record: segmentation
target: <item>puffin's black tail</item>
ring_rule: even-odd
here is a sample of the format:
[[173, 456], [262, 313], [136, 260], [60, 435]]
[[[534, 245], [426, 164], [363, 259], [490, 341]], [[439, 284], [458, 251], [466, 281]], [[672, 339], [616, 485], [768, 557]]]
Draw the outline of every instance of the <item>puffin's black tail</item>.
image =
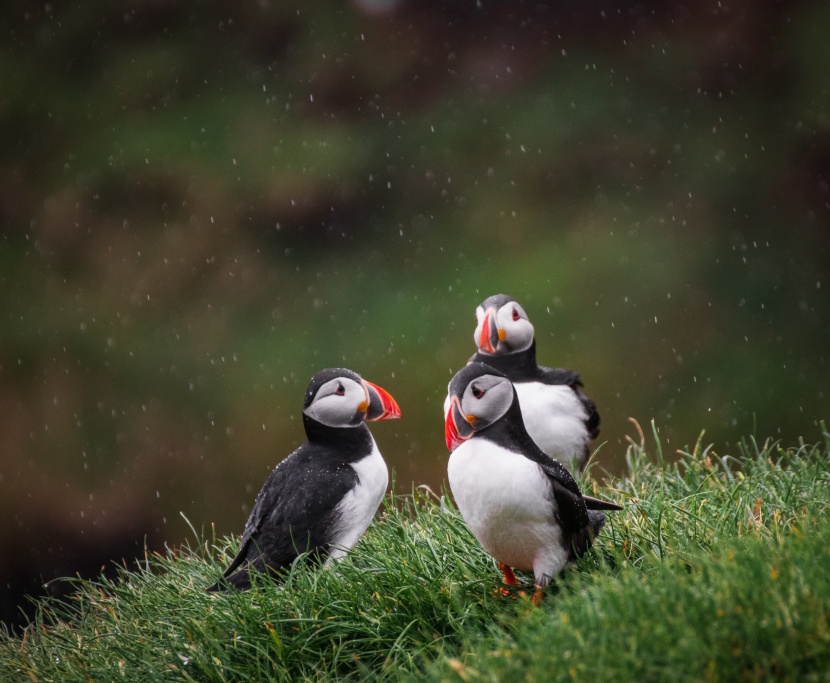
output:
[[583, 499], [588, 510], [599, 510], [618, 511], [623, 509], [623, 507], [617, 504], [588, 496], [583, 494]]

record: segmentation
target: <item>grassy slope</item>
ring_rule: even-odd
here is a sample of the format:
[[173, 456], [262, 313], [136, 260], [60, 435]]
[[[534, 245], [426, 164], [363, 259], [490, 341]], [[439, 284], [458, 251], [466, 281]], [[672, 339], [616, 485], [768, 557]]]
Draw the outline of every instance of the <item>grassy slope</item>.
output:
[[785, 449], [748, 440], [737, 459], [697, 447], [674, 464], [663, 467], [659, 446], [649, 455], [640, 443], [629, 448], [629, 476], [608, 483], [617, 492], [596, 491], [626, 501], [625, 512], [614, 515], [593, 552], [566, 574], [538, 611], [525, 599], [492, 598], [500, 574], [471, 537], [457, 513], [424, 494], [390, 500], [381, 519], [337, 571], [312, 571], [298, 566], [282, 589], [268, 583], [247, 594], [208, 595], [201, 589], [214, 580], [236, 541], [200, 541], [195, 547], [148, 558], [148, 569], [113, 584], [81, 583], [72, 619], [56, 605], [42, 605], [36, 624], [22, 636], [0, 639], [0, 680], [110, 681], [115, 680], [280, 680], [425, 676], [437, 680], [829, 680], [830, 640], [827, 617], [830, 606], [830, 524], [823, 518], [830, 501], [830, 434], [822, 444]]

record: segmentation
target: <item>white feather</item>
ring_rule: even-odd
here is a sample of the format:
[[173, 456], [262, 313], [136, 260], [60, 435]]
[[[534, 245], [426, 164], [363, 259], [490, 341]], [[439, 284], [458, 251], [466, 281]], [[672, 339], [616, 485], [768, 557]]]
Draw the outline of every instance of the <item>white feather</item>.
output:
[[335, 509], [335, 515], [338, 520], [331, 551], [326, 564], [338, 560], [354, 547], [370, 524], [388, 487], [388, 469], [373, 438], [372, 440], [373, 447], [371, 453], [357, 462], [351, 464], [357, 475], [358, 481], [355, 487], [345, 495]]
[[584, 422], [588, 416], [584, 407], [574, 391], [568, 385], [547, 385], [536, 382], [527, 382], [514, 384], [518, 396], [524, 422], [527, 432], [538, 446], [546, 453], [566, 466], [571, 472], [575, 471], [575, 461], [581, 465], [585, 455], [585, 449], [589, 439]]
[[501, 562], [524, 571], [533, 571], [537, 584], [545, 585], [565, 567], [569, 557], [568, 549], [563, 544], [561, 527], [555, 517], [555, 508], [550, 481], [538, 465], [522, 455], [502, 448], [485, 439], [476, 438], [462, 444], [451, 454], [448, 465], [449, 483], [460, 512], [473, 533], [488, 553]]

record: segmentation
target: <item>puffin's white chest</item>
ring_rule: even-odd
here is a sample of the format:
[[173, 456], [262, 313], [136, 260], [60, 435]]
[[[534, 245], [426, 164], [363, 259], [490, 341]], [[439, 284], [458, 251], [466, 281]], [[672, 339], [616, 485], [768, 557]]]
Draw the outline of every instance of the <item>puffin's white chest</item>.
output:
[[514, 384], [518, 396], [525, 426], [529, 435], [543, 451], [566, 466], [570, 471], [574, 471], [573, 460], [582, 461], [589, 438], [584, 422], [587, 418], [587, 412], [574, 391], [568, 385], [547, 385], [536, 382]]
[[388, 485], [388, 469], [373, 439], [373, 448], [370, 454], [359, 461], [351, 464], [357, 475], [358, 481], [355, 487], [345, 495], [335, 509], [335, 517], [339, 519], [327, 564], [340, 558], [357, 543], [370, 524], [385, 493]]
[[520, 454], [502, 448], [485, 439], [475, 438], [461, 445], [451, 454], [448, 466], [449, 483], [460, 512], [473, 533], [488, 553], [501, 562], [521, 570], [533, 570], [538, 583], [546, 583], [546, 579], [559, 573], [567, 562], [568, 554], [562, 543], [562, 533], [556, 517], [550, 481], [539, 466]]

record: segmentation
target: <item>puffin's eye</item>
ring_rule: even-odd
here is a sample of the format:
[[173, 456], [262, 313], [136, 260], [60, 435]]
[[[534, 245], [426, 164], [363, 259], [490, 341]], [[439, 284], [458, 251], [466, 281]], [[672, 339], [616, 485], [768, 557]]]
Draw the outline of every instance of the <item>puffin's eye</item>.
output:
[[517, 309], [514, 308], [512, 312], [512, 319], [515, 321], [519, 320], [520, 316]]
[[480, 399], [485, 393], [485, 391], [484, 391], [477, 386], [476, 385], [472, 385], [471, 390], [473, 395], [476, 399]]
[[338, 383], [337, 390], [336, 388], [335, 394], [341, 396], [345, 394], [345, 390], [342, 384], [343, 383]]

